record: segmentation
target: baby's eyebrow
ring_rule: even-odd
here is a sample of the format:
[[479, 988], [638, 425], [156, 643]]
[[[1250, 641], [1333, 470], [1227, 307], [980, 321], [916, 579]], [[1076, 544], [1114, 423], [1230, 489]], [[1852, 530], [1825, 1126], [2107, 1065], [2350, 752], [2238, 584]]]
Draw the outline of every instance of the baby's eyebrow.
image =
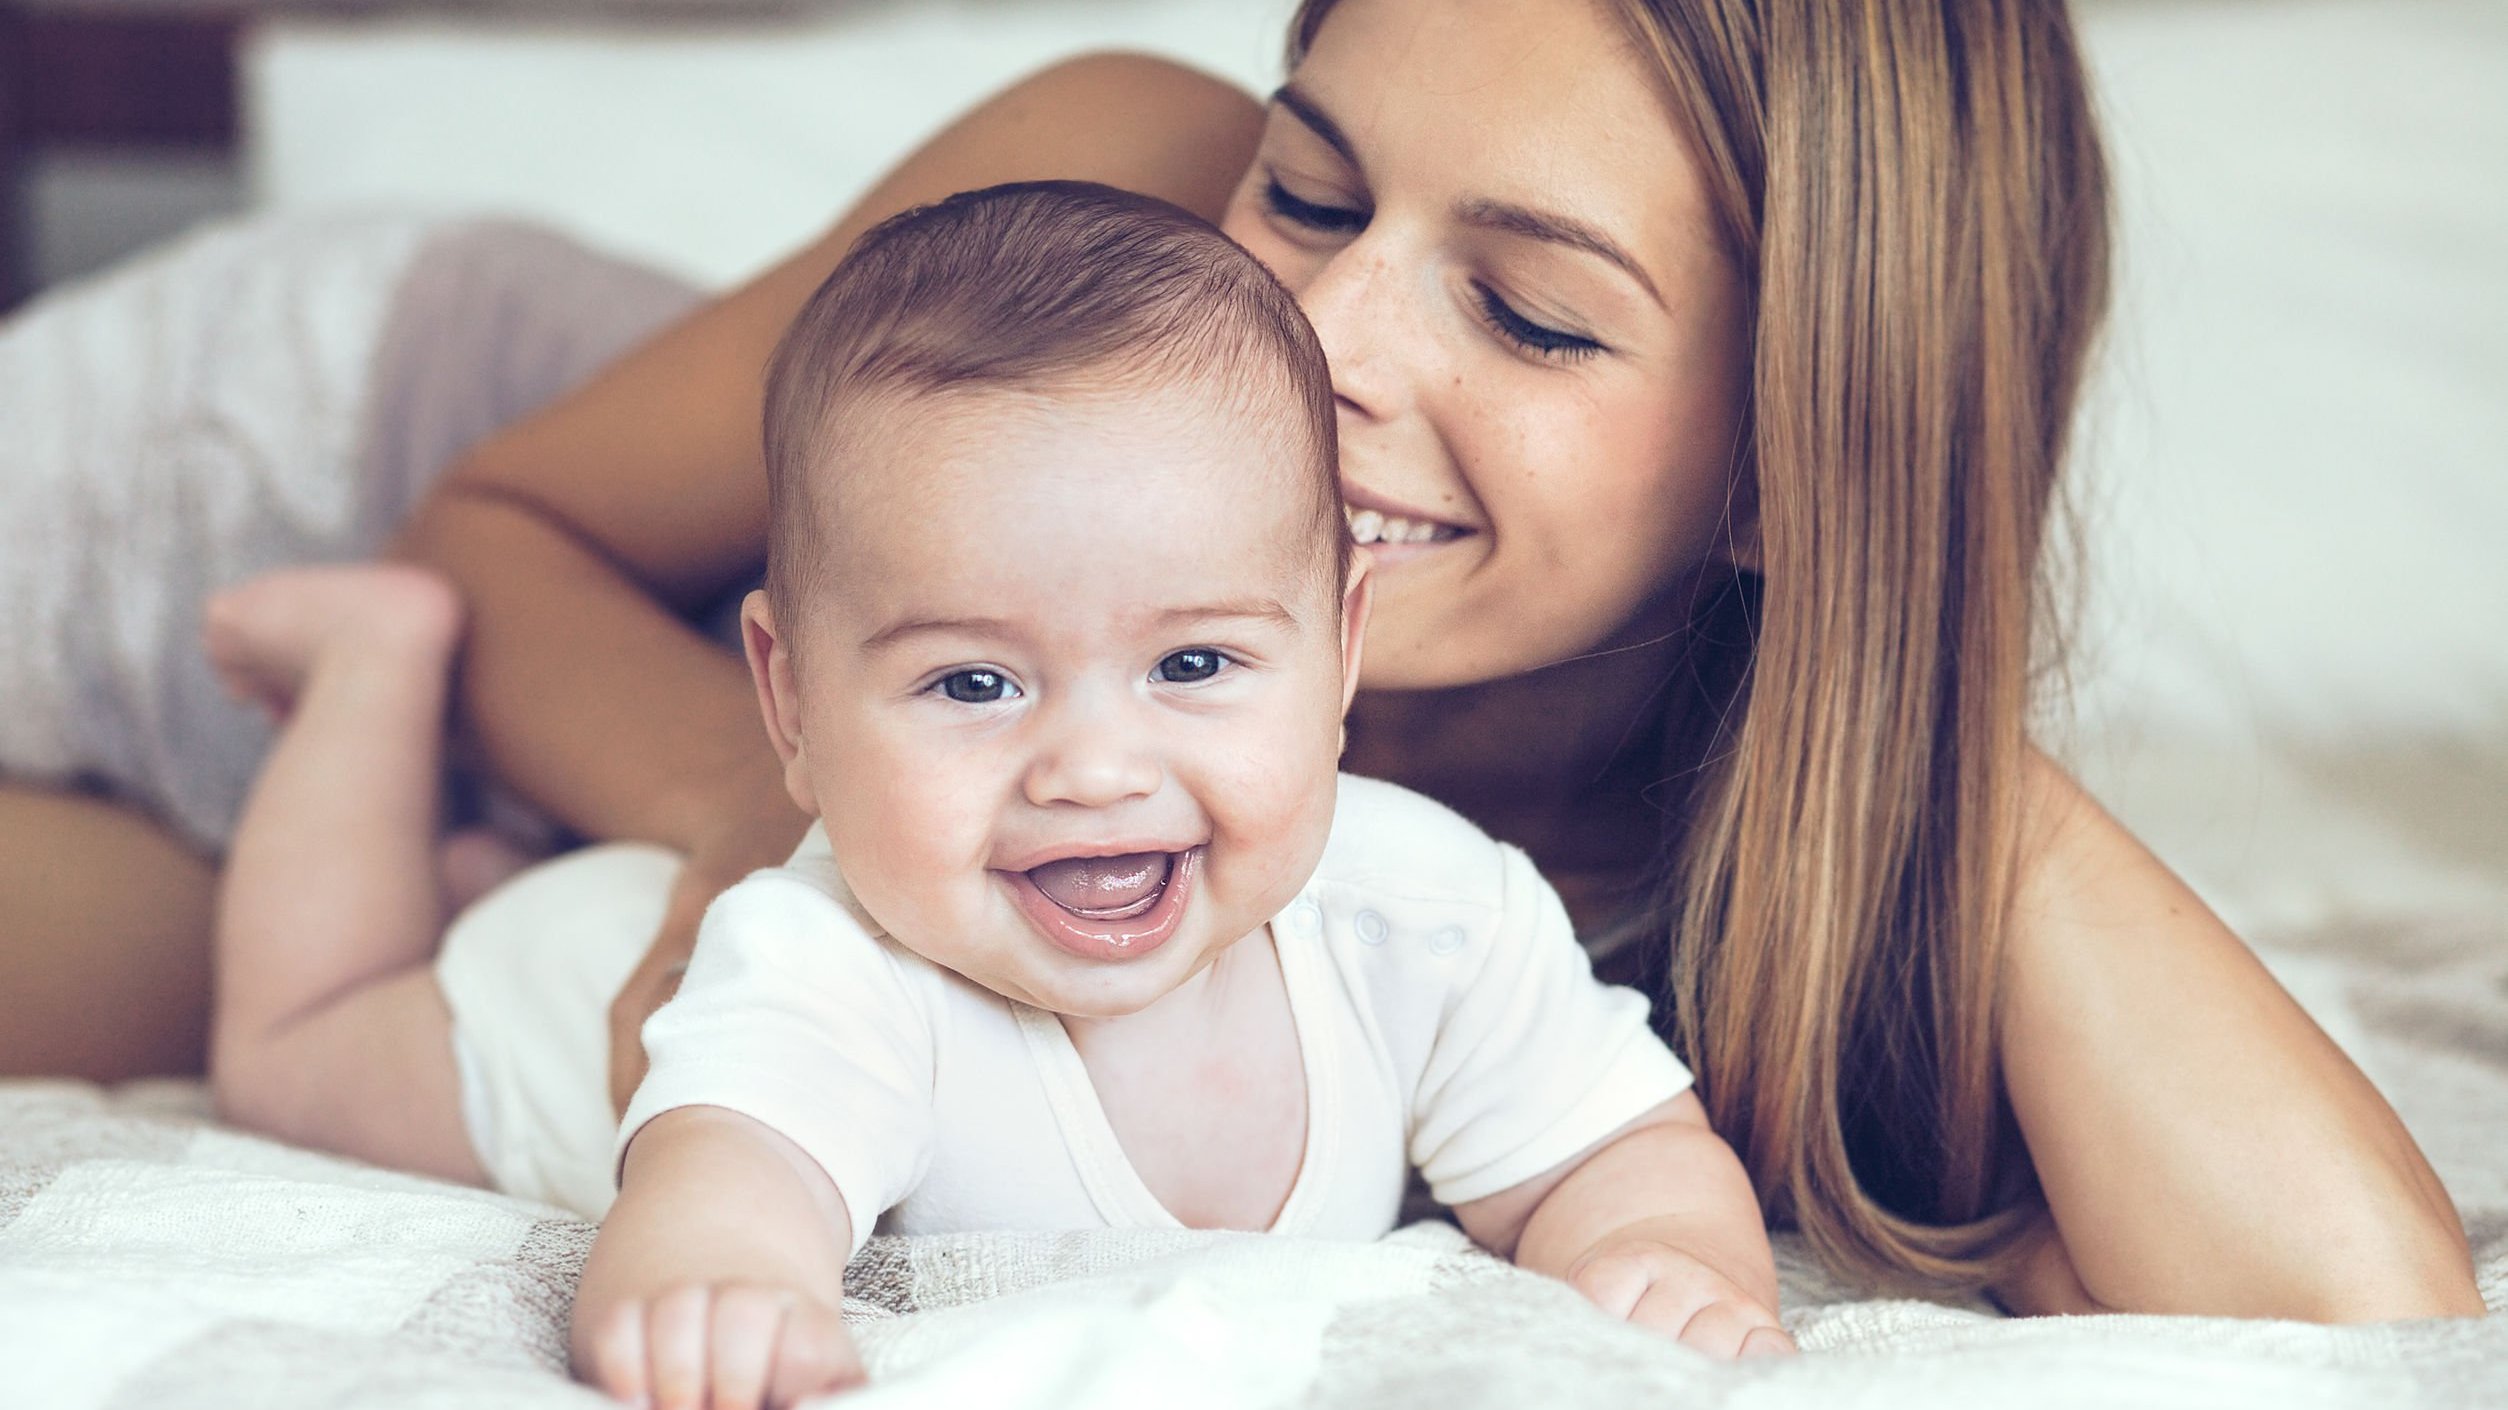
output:
[[1217, 620], [1239, 620], [1258, 621], [1288, 629], [1296, 629], [1301, 620], [1279, 601], [1269, 598], [1249, 599], [1167, 609], [1157, 615], [1160, 626], [1173, 626], [1181, 623]]
[[962, 618], [911, 618], [895, 622], [863, 640], [862, 650], [872, 652], [893, 646], [906, 639], [917, 635], [934, 634], [1001, 638], [1015, 635], [1014, 628], [1006, 621], [994, 618], [966, 617]]

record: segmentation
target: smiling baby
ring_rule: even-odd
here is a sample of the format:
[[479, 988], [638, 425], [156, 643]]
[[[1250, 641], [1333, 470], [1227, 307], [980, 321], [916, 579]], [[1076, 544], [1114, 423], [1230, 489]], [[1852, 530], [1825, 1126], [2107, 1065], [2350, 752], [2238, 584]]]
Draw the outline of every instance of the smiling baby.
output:
[[[1770, 1255], [1751, 1188], [1634, 994], [1595, 981], [1559, 901], [1524, 857], [1430, 800], [1336, 772], [1370, 594], [1338, 497], [1330, 378], [1295, 303], [1252, 258], [1183, 212], [1104, 188], [1052, 182], [966, 193], [868, 233], [793, 323], [769, 373], [769, 572], [741, 620], [762, 712], [793, 800], [818, 822], [789, 862], [734, 885], [708, 911], [682, 988], [644, 1029], [652, 1067], [616, 1134], [618, 1188], [577, 1297], [573, 1343], [578, 1373], [621, 1397], [668, 1404], [781, 1405], [860, 1377], [840, 1316], [844, 1264], [873, 1231], [1194, 1227], [1366, 1240], [1392, 1228], [1412, 1170], [1486, 1248], [1571, 1282], [1604, 1309], [1723, 1355], [1783, 1349]], [[515, 906], [492, 895], [456, 924], [437, 969], [409, 942], [362, 981], [413, 995], [368, 1011], [412, 1056], [339, 1055], [448, 1095], [424, 1151], [305, 1111], [346, 1111], [352, 1094], [292, 1093], [264, 1123], [304, 1140], [515, 1188], [544, 1134], [526, 1102], [496, 1099], [537, 995], [471, 999], [452, 967], [462, 933]], [[293, 712], [235, 854], [269, 900], [221, 943], [274, 964], [340, 921], [279, 894], [293, 796], [281, 771], [317, 753], [326, 705], [390, 693], [343, 663], [378, 638], [302, 598], [389, 597], [439, 679], [459, 614], [411, 610], [421, 584], [368, 578], [248, 586], [224, 611], [229, 674]], [[266, 1048], [329, 1017], [260, 1006]], [[239, 1038], [226, 1066], [240, 1076], [281, 1065]]]

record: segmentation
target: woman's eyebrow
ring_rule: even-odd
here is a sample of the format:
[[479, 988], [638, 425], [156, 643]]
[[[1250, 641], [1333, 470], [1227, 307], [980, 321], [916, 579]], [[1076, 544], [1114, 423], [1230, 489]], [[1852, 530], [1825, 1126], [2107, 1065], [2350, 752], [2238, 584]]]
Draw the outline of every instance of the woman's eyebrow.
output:
[[1665, 304], [1654, 282], [1623, 248], [1593, 227], [1572, 218], [1484, 198], [1472, 198], [1458, 204], [1454, 215], [1463, 223], [1553, 243], [1594, 255], [1627, 273], [1661, 309]]
[[1354, 168], [1361, 166], [1353, 146], [1343, 129], [1310, 98], [1291, 85], [1284, 85], [1272, 94], [1270, 101], [1288, 111]]
[[[1593, 226], [1566, 216], [1487, 198], [1472, 198], [1458, 204], [1455, 218], [1464, 223], [1564, 246], [1597, 256], [1630, 276], [1659, 308], [1667, 307], [1654, 281], [1625, 249]], [[1352, 143], [1340, 125], [1310, 97], [1291, 84], [1278, 88], [1269, 100], [1291, 114], [1354, 168], [1362, 167]]]

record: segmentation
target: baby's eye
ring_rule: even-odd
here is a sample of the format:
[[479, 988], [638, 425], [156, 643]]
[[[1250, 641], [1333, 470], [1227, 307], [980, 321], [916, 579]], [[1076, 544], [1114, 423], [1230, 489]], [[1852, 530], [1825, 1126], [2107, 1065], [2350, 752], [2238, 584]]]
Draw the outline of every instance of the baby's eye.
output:
[[1209, 680], [1221, 672], [1229, 662], [1224, 653], [1208, 648], [1187, 648], [1170, 654], [1161, 660], [1155, 673], [1157, 679], [1169, 683], [1195, 683]]
[[935, 684], [951, 700], [967, 704], [994, 703], [1019, 697], [1021, 692], [1003, 673], [987, 668], [970, 668], [951, 672]]

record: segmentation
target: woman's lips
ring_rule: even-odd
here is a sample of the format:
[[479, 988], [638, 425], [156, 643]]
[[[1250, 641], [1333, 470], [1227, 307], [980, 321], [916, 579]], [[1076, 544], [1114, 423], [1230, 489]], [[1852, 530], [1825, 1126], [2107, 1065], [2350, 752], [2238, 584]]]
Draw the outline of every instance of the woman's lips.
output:
[[[1189, 900], [1205, 848], [1197, 847], [1178, 853], [1135, 854], [1127, 857], [1089, 859], [1078, 864], [1050, 863], [1026, 871], [996, 871], [1025, 918], [1048, 941], [1079, 958], [1108, 962], [1135, 960], [1156, 950], [1177, 931]], [[1093, 899], [1113, 903], [1102, 905], [1075, 904]]]

